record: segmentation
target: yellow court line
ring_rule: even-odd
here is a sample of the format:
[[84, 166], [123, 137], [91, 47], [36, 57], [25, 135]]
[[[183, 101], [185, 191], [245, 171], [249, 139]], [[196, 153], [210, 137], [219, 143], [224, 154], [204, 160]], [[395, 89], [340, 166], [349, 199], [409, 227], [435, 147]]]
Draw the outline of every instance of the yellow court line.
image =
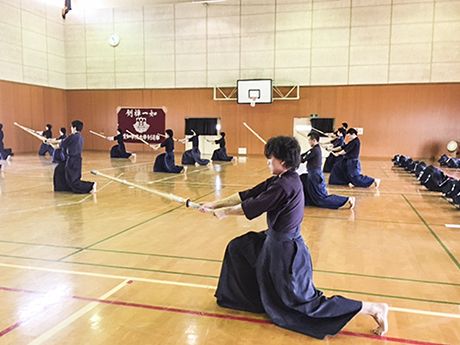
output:
[[[13, 268], [33, 270], [57, 273], [62, 273], [95, 277], [104, 278], [142, 282], [157, 284], [179, 286], [207, 289], [216, 290], [216, 285], [209, 285], [179, 282], [147, 278], [128, 276], [116, 275], [79, 271], [60, 269], [56, 269], [43, 267], [20, 265], [0, 263], [0, 267], [4, 267]], [[416, 314], [450, 318], [460, 318], [460, 314], [435, 312], [423, 310], [393, 307], [389, 307], [389, 310], [396, 312]]]

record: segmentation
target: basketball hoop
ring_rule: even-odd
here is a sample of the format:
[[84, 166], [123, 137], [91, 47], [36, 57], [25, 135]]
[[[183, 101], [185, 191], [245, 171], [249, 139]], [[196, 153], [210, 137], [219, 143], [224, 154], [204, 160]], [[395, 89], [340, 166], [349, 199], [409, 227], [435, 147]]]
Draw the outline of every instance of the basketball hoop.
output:
[[251, 107], [255, 107], [256, 103], [257, 97], [250, 97], [250, 105]]

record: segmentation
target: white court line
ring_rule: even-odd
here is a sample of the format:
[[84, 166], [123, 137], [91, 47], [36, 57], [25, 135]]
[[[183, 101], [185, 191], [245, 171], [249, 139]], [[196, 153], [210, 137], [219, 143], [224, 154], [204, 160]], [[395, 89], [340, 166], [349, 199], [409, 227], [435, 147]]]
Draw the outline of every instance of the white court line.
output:
[[18, 211], [6, 212], [5, 214], [11, 215], [12, 214], [17, 214], [27, 212], [32, 212], [41, 210], [46, 209], [57, 207], [69, 206], [74, 205], [80, 203], [80, 201], [75, 201], [77, 202], [72, 202], [62, 203], [54, 205], [44, 206], [34, 208], [17, 210]]
[[396, 312], [409, 313], [425, 315], [435, 316], [451, 318], [459, 318], [460, 320], [460, 314], [445, 313], [439, 312], [435, 312], [420, 310], [403, 308], [393, 307], [389, 307], [389, 310], [392, 311]]
[[12, 177], [27, 178], [46, 178], [48, 179], [52, 176], [46, 175], [36, 175], [18, 174], [8, 174], [9, 176], [7, 177], [12, 178]]
[[[108, 168], [96, 169], [99, 171], [106, 171], [118, 169], [127, 168], [135, 166], [140, 166], [144, 165], [153, 164], [153, 162], [149, 162], [151, 161], [147, 162], [139, 163], [134, 163], [127, 165], [123, 165], [118, 167], [114, 167]], [[82, 174], [87, 174], [91, 172], [91, 170], [86, 170], [88, 171], [83, 171]], [[85, 164], [87, 164], [86, 162]]]
[[70, 274], [88, 276], [103, 278], [115, 279], [120, 280], [131, 280], [141, 282], [153, 283], [157, 284], [170, 285], [190, 287], [208, 289], [216, 289], [216, 286], [212, 285], [207, 285], [188, 283], [147, 278], [105, 274], [97, 273], [90, 272], [48, 268], [32, 266], [10, 264], [0, 263], [0, 267], [5, 267], [23, 269], [42, 271], [49, 272]]
[[[81, 200], [57, 204], [55, 205], [43, 206], [29, 209], [25, 209], [9, 212], [6, 213], [9, 214], [15, 214], [27, 212], [32, 212], [50, 208], [58, 207], [71, 206], [80, 204], [84, 202], [90, 198], [94, 196], [94, 194], [89, 194], [82, 198]], [[101, 187], [98, 191], [98, 192], [102, 190], [113, 182], [114, 181], [109, 181]], [[117, 176], [118, 178], [124, 174], [122, 173]]]
[[[164, 181], [172, 179], [183, 176], [187, 176], [181, 173], [173, 176], [169, 176], [159, 179], [147, 182], [147, 184], [153, 184]], [[210, 169], [204, 168], [202, 169], [198, 169], [193, 171], [189, 173], [187, 173], [187, 175], [191, 175], [191, 174], [204, 171]]]
[[456, 228], [460, 229], [460, 224], [445, 224], [445, 227], [450, 228]]
[[[75, 204], [82, 203], [89, 199], [89, 198], [93, 196], [93, 194], [90, 194], [86, 196], [81, 200], [77, 202], [75, 202]], [[99, 189], [98, 189], [96, 193], [97, 193], [101, 191], [109, 185], [115, 181], [110, 181], [105, 184]], [[124, 173], [120, 173], [120, 174], [116, 176], [117, 178], [121, 177]]]
[[[30, 342], [29, 345], [38, 345], [47, 342], [50, 338], [63, 329], [68, 326], [76, 320], [96, 307], [101, 304], [98, 302], [91, 302], [85, 306], [74, 313], [59, 323], [55, 326], [39, 336], [39, 337]], [[121, 283], [101, 296], [96, 299], [100, 300], [104, 300], [112, 295], [126, 286], [129, 280], [126, 280]]]
[[[118, 280], [122, 279], [126, 281], [132, 280], [133, 281], [157, 284], [179, 286], [207, 289], [216, 290], [216, 285], [210, 285], [187, 283], [180, 282], [154, 279], [119, 275], [113, 275], [89, 272], [47, 268], [43, 267], [10, 264], [0, 263], [0, 267], [16, 268], [49, 272], [70, 274], [96, 277], [101, 278], [117, 279]], [[409, 313], [424, 315], [436, 316], [448, 318], [460, 318], [460, 314], [434, 312], [422, 310], [391, 307], [388, 309], [396, 312]]]
[[[182, 174], [183, 173], [177, 174], [176, 174], [173, 176], [169, 176], [159, 179], [147, 182], [146, 184], [150, 185], [153, 184], [164, 181], [176, 178], [178, 177], [191, 175], [191, 174], [209, 170], [210, 171], [215, 171], [209, 169], [208, 166], [206, 166], [202, 168], [199, 168], [191, 172]], [[231, 164], [232, 163], [224, 163], [220, 165], [223, 166]]]

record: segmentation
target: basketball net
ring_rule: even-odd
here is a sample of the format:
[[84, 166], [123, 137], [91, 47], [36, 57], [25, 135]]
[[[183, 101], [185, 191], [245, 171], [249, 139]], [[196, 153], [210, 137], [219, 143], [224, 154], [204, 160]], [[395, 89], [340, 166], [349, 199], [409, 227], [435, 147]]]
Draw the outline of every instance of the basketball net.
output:
[[251, 107], [255, 107], [256, 103], [256, 101], [257, 97], [250, 97], [251, 100], [250, 105]]

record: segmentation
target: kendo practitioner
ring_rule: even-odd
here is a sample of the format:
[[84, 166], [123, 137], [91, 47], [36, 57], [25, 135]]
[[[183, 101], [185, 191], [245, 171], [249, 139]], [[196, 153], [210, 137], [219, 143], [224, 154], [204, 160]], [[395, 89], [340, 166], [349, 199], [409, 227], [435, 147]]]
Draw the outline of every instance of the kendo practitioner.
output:
[[[54, 163], [65, 162], [65, 156], [63, 151], [61, 148], [57, 148], [53, 150], [52, 161]], [[66, 134], [67, 132], [66, 128], [62, 127], [61, 129], [60, 127], [60, 135], [56, 140], [60, 141], [64, 140], [67, 136]]]
[[233, 156], [228, 156], [227, 154], [225, 136], [226, 136], [225, 132], [221, 132], [221, 138], [217, 140], [208, 140], [206, 141], [214, 143], [220, 146], [219, 147], [219, 148], [213, 151], [213, 154], [211, 160], [214, 161], [231, 161], [233, 158]]
[[300, 164], [300, 146], [295, 138], [281, 136], [269, 139], [265, 147], [265, 153], [270, 171], [274, 176], [248, 190], [234, 194], [222, 200], [203, 204], [201, 208], [202, 212], [212, 212], [219, 219], [232, 215], [242, 215], [251, 220], [267, 212], [268, 230], [260, 232], [249, 232], [232, 240], [227, 246], [216, 292], [217, 304], [223, 307], [257, 313], [266, 313], [273, 323], [281, 327], [302, 333], [319, 339], [336, 334], [352, 319], [358, 314], [367, 314], [373, 317], [379, 326], [373, 331], [379, 335], [384, 335], [388, 328], [387, 315], [389, 305], [378, 303], [363, 302], [338, 296], [326, 297], [314, 286], [312, 262], [309, 251], [301, 235], [301, 228], [304, 212], [304, 198], [301, 181], [295, 170]]
[[[54, 148], [50, 145], [44, 142], [40, 146], [38, 154], [40, 156], [45, 156], [47, 152], [48, 153], [49, 153], [52, 158], [53, 154]], [[51, 139], [52, 137], [52, 125], [48, 123], [45, 127], [45, 131], [34, 131], [38, 134], [39, 134], [47, 139]]]
[[193, 130], [191, 130], [193, 136], [188, 139], [188, 142], [192, 142], [192, 149], [185, 151], [182, 156], [182, 164], [185, 165], [195, 165], [196, 162], [200, 165], [205, 165], [209, 164], [210, 161], [207, 159], [201, 159], [201, 153], [199, 149], [199, 135]]
[[334, 185], [348, 185], [351, 187], [362, 187], [367, 188], [374, 184], [377, 189], [380, 186], [381, 179], [369, 177], [361, 174], [361, 166], [359, 158], [360, 152], [360, 141], [358, 137], [356, 129], [350, 128], [347, 132], [349, 139], [348, 143], [343, 147], [341, 151], [331, 153], [337, 156], [343, 156], [343, 160], [335, 164], [329, 177], [329, 184]]
[[172, 129], [168, 129], [165, 131], [166, 135], [166, 139], [159, 145], [151, 145], [152, 148], [156, 150], [161, 147], [165, 147], [165, 152], [157, 156], [154, 163], [153, 171], [156, 172], [177, 173], [181, 173], [184, 168], [181, 166], [175, 166], [174, 147], [174, 134]]
[[319, 143], [319, 134], [315, 132], [312, 132], [308, 134], [308, 139], [311, 149], [301, 156], [301, 164], [306, 162], [307, 168], [307, 173], [300, 175], [300, 179], [302, 183], [304, 192], [305, 206], [315, 206], [323, 208], [335, 209], [344, 208], [354, 208], [355, 202], [355, 198], [336, 195], [328, 195], [324, 176], [321, 170], [322, 158], [321, 149]]
[[[339, 152], [345, 144], [345, 142], [346, 130], [342, 127], [335, 132], [335, 137], [336, 138], [331, 141], [332, 147], [329, 151], [334, 152]], [[323, 172], [327, 173], [331, 172], [333, 167], [335, 163], [343, 158], [343, 157], [340, 156], [338, 157], [330, 153], [328, 157], [327, 157], [323, 167]]]
[[338, 133], [336, 132], [340, 131], [345, 134], [343, 134], [344, 139], [346, 135], [346, 130], [347, 131], [349, 126], [347, 122], [343, 122], [341, 127], [337, 129], [336, 130], [334, 133], [328, 133], [327, 136], [332, 139], [336, 139], [338, 137]]
[[83, 138], [81, 134], [83, 127], [83, 123], [77, 119], [71, 122], [71, 135], [61, 141], [55, 140], [48, 140], [49, 143], [58, 145], [63, 150], [65, 157], [65, 162], [61, 162], [55, 167], [53, 179], [55, 191], [68, 191], [79, 194], [96, 193], [96, 182], [81, 181], [82, 165], [82, 160]]
[[136, 156], [136, 154], [132, 153], [126, 151], [125, 145], [124, 143], [123, 132], [121, 128], [117, 128], [117, 136], [107, 137], [108, 140], [113, 141], [117, 141], [117, 145], [115, 145], [111, 148], [110, 155], [111, 158], [133, 158], [133, 160]]
[[3, 141], [4, 139], [3, 124], [0, 123], [0, 160], [8, 160], [13, 154], [12, 149], [4, 147], [4, 143]]
[[344, 132], [343, 137], [345, 140], [346, 133], [348, 129], [349, 126], [347, 122], [343, 122], [341, 127], [337, 129], [336, 130], [336, 131], [332, 133], [328, 133], [327, 135], [330, 139], [334, 139], [338, 138], [338, 133], [336, 132], [341, 131], [343, 134]]

